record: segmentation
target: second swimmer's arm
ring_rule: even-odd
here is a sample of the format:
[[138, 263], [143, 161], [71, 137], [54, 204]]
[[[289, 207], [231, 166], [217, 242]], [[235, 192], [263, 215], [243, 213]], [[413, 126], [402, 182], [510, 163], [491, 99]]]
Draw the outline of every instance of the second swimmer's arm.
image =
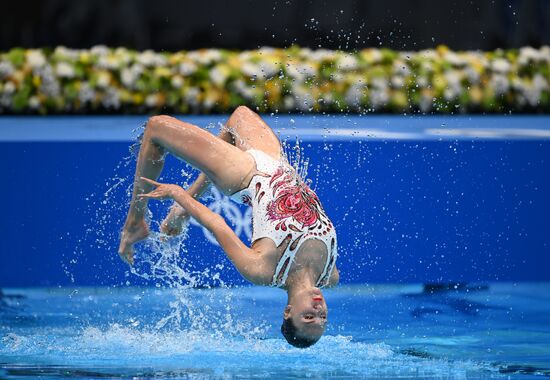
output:
[[[193, 183], [187, 190], [187, 193], [195, 199], [200, 198], [205, 191], [209, 188], [211, 183], [208, 178], [204, 173], [200, 173], [198, 177]], [[171, 208], [175, 208], [179, 213], [185, 213], [185, 211], [176, 201]]]
[[143, 180], [158, 187], [150, 193], [141, 195], [143, 197], [158, 199], [164, 199], [171, 198], [181, 206], [190, 215], [213, 234], [226, 254], [244, 278], [256, 284], [262, 283], [262, 275], [263, 259], [260, 255], [256, 254], [239, 239], [221, 216], [211, 211], [208, 207], [197, 201], [187, 192], [179, 186], [168, 184], [161, 184], [151, 180], [142, 177]]

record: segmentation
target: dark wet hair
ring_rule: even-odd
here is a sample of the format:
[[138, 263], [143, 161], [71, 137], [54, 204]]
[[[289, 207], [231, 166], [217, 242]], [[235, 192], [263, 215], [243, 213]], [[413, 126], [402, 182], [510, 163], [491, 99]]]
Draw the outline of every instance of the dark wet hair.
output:
[[286, 319], [284, 317], [281, 327], [281, 331], [288, 343], [295, 347], [300, 348], [306, 348], [316, 343], [321, 337], [313, 338], [308, 338], [297, 335], [297, 331], [296, 327], [290, 318]]

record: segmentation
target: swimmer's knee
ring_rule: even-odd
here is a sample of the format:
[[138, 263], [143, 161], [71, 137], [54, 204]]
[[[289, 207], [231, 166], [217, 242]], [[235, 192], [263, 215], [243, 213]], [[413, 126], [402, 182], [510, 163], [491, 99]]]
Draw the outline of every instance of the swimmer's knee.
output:
[[171, 116], [163, 115], [157, 115], [149, 118], [146, 124], [146, 127], [145, 132], [150, 134], [156, 132], [154, 131], [160, 128], [161, 128], [168, 123], [173, 119]]
[[236, 114], [255, 114], [255, 112], [253, 111], [248, 107], [244, 105], [241, 105], [237, 107], [234, 112]]
[[232, 114], [230, 118], [231, 119], [243, 120], [244, 119], [254, 117], [258, 117], [257, 113], [256, 113], [248, 107], [243, 105], [239, 106], [238, 106]]

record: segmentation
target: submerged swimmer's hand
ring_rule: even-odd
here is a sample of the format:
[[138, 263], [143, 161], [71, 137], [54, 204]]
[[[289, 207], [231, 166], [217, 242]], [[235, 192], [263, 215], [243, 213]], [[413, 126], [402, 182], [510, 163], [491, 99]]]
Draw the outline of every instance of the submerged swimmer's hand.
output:
[[149, 193], [145, 194], [139, 194], [138, 197], [141, 198], [145, 198], [162, 200], [167, 199], [173, 199], [176, 195], [185, 194], [185, 190], [181, 187], [177, 185], [173, 184], [163, 184], [150, 179], [144, 177], [140, 177], [140, 179], [152, 185], [157, 186], [154, 190]]

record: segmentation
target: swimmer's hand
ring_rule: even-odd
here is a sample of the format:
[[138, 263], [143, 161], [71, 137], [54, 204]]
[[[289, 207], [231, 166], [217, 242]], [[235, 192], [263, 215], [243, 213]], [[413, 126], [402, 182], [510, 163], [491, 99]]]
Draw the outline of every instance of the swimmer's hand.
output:
[[162, 222], [160, 226], [160, 231], [168, 237], [171, 237], [179, 235], [183, 232], [184, 226], [190, 217], [186, 210], [176, 203], [174, 203], [170, 209], [169, 213]]
[[173, 184], [163, 184], [150, 179], [144, 177], [140, 177], [141, 180], [150, 184], [156, 187], [154, 190], [149, 193], [145, 194], [139, 194], [138, 197], [141, 198], [145, 198], [162, 200], [167, 199], [173, 199], [177, 196], [181, 196], [182, 194], [186, 194], [185, 190], [181, 187], [177, 185]]

